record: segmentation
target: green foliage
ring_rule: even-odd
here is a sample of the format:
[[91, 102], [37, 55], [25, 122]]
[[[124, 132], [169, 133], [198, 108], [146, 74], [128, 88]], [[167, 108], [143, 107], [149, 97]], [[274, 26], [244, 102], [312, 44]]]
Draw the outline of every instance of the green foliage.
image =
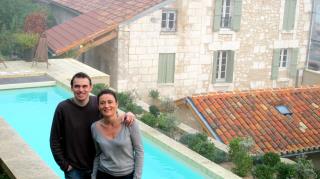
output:
[[305, 178], [311, 179], [315, 179], [317, 177], [316, 173], [314, 169], [314, 167], [311, 160], [308, 160], [304, 157], [302, 157], [297, 160], [296, 168], [297, 176], [298, 179], [307, 179]]
[[139, 106], [134, 103], [134, 99], [131, 93], [129, 92], [119, 92], [121, 93], [117, 93], [118, 102], [119, 106], [120, 109], [126, 112], [130, 111], [136, 114], [142, 114], [144, 110]]
[[229, 142], [229, 155], [232, 161], [235, 164], [235, 168], [233, 168], [233, 171], [238, 175], [242, 177], [246, 176], [247, 175], [249, 171], [251, 171], [253, 164], [253, 160], [251, 156], [249, 154], [249, 147], [248, 142], [240, 138], [236, 138]]
[[281, 162], [277, 164], [276, 168], [277, 172], [277, 177], [275, 178], [280, 179], [287, 179], [296, 178], [296, 172], [295, 165], [291, 164], [286, 164]]
[[130, 111], [135, 114], [142, 114], [144, 110], [143, 109], [142, 107], [137, 105], [134, 103], [128, 103], [125, 108], [126, 111]]
[[173, 100], [169, 98], [166, 98], [162, 100], [161, 99], [160, 106], [162, 112], [172, 113], [174, 112], [176, 107], [174, 102]]
[[14, 37], [16, 42], [17, 47], [22, 50], [30, 49], [35, 47], [38, 42], [39, 38], [39, 36], [38, 34], [28, 33], [16, 33], [15, 35], [14, 33]]
[[98, 84], [94, 84], [93, 87], [92, 92], [91, 93], [95, 95], [98, 95], [99, 92], [104, 89], [107, 89], [108, 87], [106, 84], [102, 83], [96, 83]]
[[255, 168], [253, 172], [253, 176], [254, 176], [259, 179], [271, 179], [275, 177], [273, 177], [275, 172], [275, 171], [273, 167], [266, 165], [262, 164], [264, 165], [259, 165], [256, 167]]
[[177, 125], [177, 121], [174, 115], [172, 114], [168, 114], [162, 113], [162, 115], [161, 113], [159, 117], [158, 115], [158, 128], [162, 130], [167, 134], [171, 137]]
[[145, 113], [145, 115], [144, 113], [140, 119], [141, 121], [152, 127], [156, 127], [157, 125], [157, 118], [153, 115], [150, 113]]
[[155, 116], [157, 117], [160, 113], [160, 111], [157, 106], [153, 105], [150, 105], [149, 108], [149, 112]]
[[74, 49], [72, 49], [60, 55], [55, 57], [56, 58], [76, 58], [77, 56], [78, 55], [76, 50]]
[[191, 149], [210, 160], [216, 162], [216, 163], [220, 163], [228, 160], [226, 159], [228, 158], [226, 153], [218, 149], [211, 143], [207, 140], [207, 136], [203, 134], [198, 133], [196, 134], [186, 134], [181, 137], [179, 141], [183, 144], [187, 146]]
[[280, 161], [280, 156], [278, 154], [271, 152], [267, 152], [269, 153], [265, 153], [262, 158], [264, 164], [268, 166], [273, 167], [277, 165]]
[[150, 97], [155, 100], [159, 98], [159, 91], [157, 90], [150, 90], [149, 93], [149, 97]]
[[2, 168], [0, 168], [0, 179], [10, 179], [9, 176], [7, 176], [5, 172], [4, 172]]

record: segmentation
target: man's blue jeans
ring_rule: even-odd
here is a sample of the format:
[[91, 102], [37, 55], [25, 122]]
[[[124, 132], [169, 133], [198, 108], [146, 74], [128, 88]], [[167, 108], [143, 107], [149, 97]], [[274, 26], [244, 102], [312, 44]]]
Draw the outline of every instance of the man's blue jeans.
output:
[[72, 169], [72, 170], [65, 172], [64, 171], [65, 177], [67, 179], [91, 179], [91, 176], [92, 170], [84, 170]]

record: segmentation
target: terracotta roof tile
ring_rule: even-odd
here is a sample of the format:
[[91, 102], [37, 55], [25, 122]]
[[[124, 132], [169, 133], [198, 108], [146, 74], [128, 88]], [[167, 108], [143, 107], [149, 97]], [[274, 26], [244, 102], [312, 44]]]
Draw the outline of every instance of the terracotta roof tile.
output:
[[[251, 137], [255, 142], [255, 147], [256, 152], [263, 151], [263, 152], [272, 151], [276, 151], [283, 154], [294, 153], [298, 153], [304, 151], [319, 149], [320, 143], [320, 86], [313, 87], [274, 89], [247, 91], [241, 92], [241, 91], [221, 93], [210, 93], [206, 95], [195, 95], [190, 98], [198, 110], [214, 128], [213, 129], [224, 143], [228, 144], [231, 139], [235, 137]], [[274, 107], [277, 105], [287, 105], [293, 114], [290, 116], [284, 116]]]
[[61, 54], [84, 43], [91, 41], [100, 36], [108, 32], [117, 28], [119, 24], [132, 18], [142, 12], [152, 7], [165, 1], [166, 0], [89, 0], [53, 0], [52, 3], [57, 4], [64, 7], [78, 11], [80, 15], [69, 20], [62, 24], [56, 26], [46, 31], [48, 39], [48, 45], [51, 50], [56, 54]]

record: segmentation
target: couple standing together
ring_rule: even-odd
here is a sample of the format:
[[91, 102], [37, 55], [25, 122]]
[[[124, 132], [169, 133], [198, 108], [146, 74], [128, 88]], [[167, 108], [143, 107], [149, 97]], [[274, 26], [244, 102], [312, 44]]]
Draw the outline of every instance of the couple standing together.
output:
[[137, 122], [134, 118], [134, 114], [129, 113], [118, 116], [118, 103], [116, 95], [112, 90], [102, 90], [97, 96], [89, 96], [92, 89], [92, 85], [91, 78], [83, 72], [79, 72], [72, 77], [71, 82], [71, 89], [74, 93], [74, 97], [60, 102], [57, 107], [54, 114], [50, 137], [50, 146], [55, 160], [60, 167], [64, 172], [66, 179], [85, 179], [89, 178], [106, 179], [118, 178], [123, 179], [137, 179], [141, 178], [143, 165], [143, 154], [144, 156], [142, 141]]

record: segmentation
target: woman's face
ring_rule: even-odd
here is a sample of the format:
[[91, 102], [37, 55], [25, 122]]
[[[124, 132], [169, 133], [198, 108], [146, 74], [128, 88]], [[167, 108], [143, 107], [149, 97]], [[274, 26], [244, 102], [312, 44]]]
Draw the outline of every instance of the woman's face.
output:
[[115, 115], [116, 115], [116, 113], [118, 108], [118, 104], [115, 99], [113, 95], [109, 94], [104, 94], [100, 96], [99, 101], [99, 110], [103, 116], [107, 117], [111, 117]]

